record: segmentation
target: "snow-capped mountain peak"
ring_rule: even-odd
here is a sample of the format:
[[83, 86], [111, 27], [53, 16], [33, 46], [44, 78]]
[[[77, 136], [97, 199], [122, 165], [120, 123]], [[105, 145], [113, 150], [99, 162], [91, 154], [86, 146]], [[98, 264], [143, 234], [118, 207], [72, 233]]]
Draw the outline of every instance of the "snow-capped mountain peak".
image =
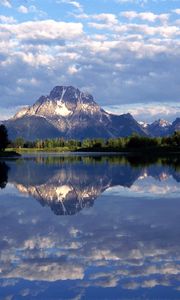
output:
[[162, 119], [159, 119], [148, 125], [147, 129], [149, 134], [152, 136], [166, 136], [171, 133], [171, 130], [172, 124], [166, 120]]
[[166, 120], [162, 119], [157, 119], [159, 120], [154, 121], [151, 125], [163, 127], [166, 127], [171, 125], [171, 123]]
[[93, 96], [78, 89], [71, 86], [55, 86], [48, 96], [42, 96], [31, 106], [22, 110], [10, 120], [5, 122], [6, 126], [8, 127], [11, 139], [21, 136], [28, 140], [31, 140], [39, 138], [49, 138], [60, 137], [77, 139], [92, 138], [110, 138], [122, 136], [128, 136], [132, 134], [132, 132], [136, 132], [141, 135], [146, 135], [146, 133], [143, 129], [130, 114], [116, 115], [110, 114], [106, 112], [94, 101]]

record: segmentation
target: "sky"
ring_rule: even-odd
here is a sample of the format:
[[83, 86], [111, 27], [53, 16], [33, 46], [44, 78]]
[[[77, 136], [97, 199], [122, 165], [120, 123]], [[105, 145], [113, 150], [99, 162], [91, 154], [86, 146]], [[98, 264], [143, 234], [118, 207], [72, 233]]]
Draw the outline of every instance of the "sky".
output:
[[0, 120], [7, 119], [22, 107], [27, 105], [31, 105], [42, 95], [47, 95], [55, 85], [72, 85], [93, 95], [96, 102], [108, 111], [118, 114], [129, 112], [138, 120], [151, 122], [158, 118], [162, 118], [172, 121], [180, 115], [180, 0], [47, 0], [0, 0]]

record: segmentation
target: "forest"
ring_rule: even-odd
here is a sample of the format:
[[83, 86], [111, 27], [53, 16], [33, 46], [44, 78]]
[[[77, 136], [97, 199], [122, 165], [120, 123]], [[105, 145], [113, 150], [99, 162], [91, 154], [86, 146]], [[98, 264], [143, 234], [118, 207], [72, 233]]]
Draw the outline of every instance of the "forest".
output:
[[47, 151], [55, 151], [60, 152], [71, 151], [75, 151], [106, 152], [126, 152], [139, 151], [137, 152], [146, 151], [151, 151], [155, 150], [164, 151], [172, 151], [179, 152], [180, 148], [180, 131], [176, 131], [171, 136], [163, 137], [144, 137], [134, 134], [129, 137], [125, 137], [106, 139], [97, 138], [93, 139], [85, 139], [81, 141], [74, 139], [67, 140], [63, 138], [50, 139], [30, 141], [26, 141], [20, 137], [13, 141], [9, 141], [8, 148], [27, 150], [33, 149]]

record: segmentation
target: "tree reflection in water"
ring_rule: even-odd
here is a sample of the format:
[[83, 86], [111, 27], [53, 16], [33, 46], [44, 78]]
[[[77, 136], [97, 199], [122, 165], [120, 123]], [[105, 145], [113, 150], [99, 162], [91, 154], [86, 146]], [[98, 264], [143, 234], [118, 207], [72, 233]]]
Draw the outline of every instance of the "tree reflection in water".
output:
[[9, 168], [5, 162], [0, 162], [0, 187], [1, 189], [5, 188], [8, 181], [8, 174]]

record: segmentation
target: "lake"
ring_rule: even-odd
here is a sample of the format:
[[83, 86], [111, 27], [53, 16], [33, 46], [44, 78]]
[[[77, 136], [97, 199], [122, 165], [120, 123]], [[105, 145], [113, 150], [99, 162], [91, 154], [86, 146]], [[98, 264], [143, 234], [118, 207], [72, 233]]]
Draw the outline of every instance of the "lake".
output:
[[57, 154], [31, 154], [16, 160], [0, 161], [0, 299], [6, 300], [37, 299], [71, 299], [75, 300], [86, 299], [180, 299], [180, 161], [178, 157], [152, 159], [137, 157], [88, 155], [61, 156]]

